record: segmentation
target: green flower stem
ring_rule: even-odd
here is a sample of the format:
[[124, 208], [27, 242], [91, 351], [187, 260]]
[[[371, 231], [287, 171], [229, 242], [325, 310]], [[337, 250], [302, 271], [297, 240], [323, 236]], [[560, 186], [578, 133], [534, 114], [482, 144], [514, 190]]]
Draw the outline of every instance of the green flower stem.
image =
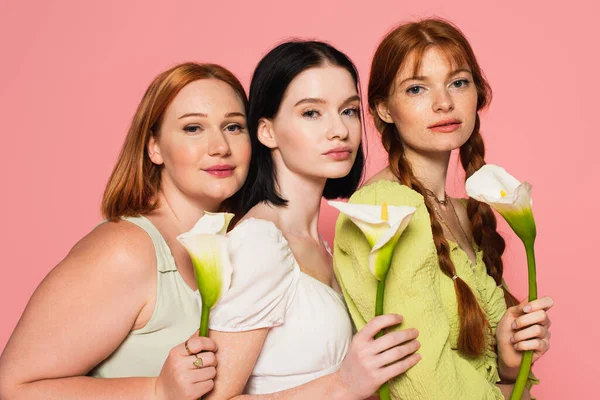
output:
[[537, 299], [537, 291], [536, 270], [536, 266], [534, 250], [534, 242], [533, 240], [525, 245], [526, 249], [528, 265], [528, 271], [529, 293], [529, 300], [530, 302]]
[[[520, 400], [524, 392], [530, 372], [533, 358], [533, 351], [528, 351], [524, 352], [517, 378], [511, 395], [510, 400]], [[526, 250], [528, 265], [529, 300], [530, 302], [537, 299], [536, 262], [535, 264], [534, 245], [534, 239], [524, 241]]]
[[[385, 274], [381, 281], [378, 281], [377, 291], [376, 304], [375, 316], [379, 316], [383, 314], [383, 305], [385, 285], [387, 274]], [[387, 382], [380, 387], [379, 392], [379, 396], [380, 400], [390, 400], [389, 385]], [[375, 338], [380, 338], [383, 334], [383, 330], [376, 334]]]
[[[202, 337], [207, 337], [208, 335], [208, 328], [210, 309], [208, 306], [207, 307], [203, 301], [202, 303], [201, 318], [200, 323], [199, 336]], [[198, 400], [202, 400], [201, 396]]]
[[200, 325], [199, 336], [203, 337], [207, 337], [208, 335], [208, 327], [210, 308], [204, 304], [204, 301], [202, 304], [201, 318]]

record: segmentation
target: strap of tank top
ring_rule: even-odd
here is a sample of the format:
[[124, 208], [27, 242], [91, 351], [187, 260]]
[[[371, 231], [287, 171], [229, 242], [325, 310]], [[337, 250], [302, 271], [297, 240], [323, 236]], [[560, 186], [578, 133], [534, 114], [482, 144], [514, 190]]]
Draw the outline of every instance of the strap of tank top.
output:
[[123, 217], [120, 219], [133, 223], [145, 231], [149, 235], [153, 242], [155, 248], [157, 260], [157, 269], [162, 272], [177, 271], [176, 266], [171, 251], [162, 235], [149, 219], [143, 216], [139, 216], [137, 217]]

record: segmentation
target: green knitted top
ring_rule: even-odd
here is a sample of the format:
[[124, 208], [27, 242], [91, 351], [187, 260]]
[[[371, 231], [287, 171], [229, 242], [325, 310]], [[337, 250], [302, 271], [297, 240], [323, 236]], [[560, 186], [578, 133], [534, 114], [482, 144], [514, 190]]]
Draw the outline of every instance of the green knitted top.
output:
[[[482, 257], [482, 252], [476, 249], [477, 263], [473, 265], [464, 251], [455, 242], [450, 242], [450, 256], [455, 266], [457, 275], [471, 287], [492, 328], [487, 334], [488, 347], [484, 354], [475, 358], [464, 357], [457, 349], [459, 326], [456, 295], [453, 281], [441, 271], [432, 235], [429, 216], [422, 196], [410, 188], [391, 181], [381, 180], [361, 188], [350, 198], [349, 202], [359, 204], [380, 204], [384, 202], [391, 206], [413, 206], [417, 209], [396, 247], [386, 282], [384, 313], [397, 313], [404, 317], [403, 323], [396, 329], [418, 328], [419, 334], [421, 361], [414, 367], [390, 382], [390, 392], [394, 399], [428, 399], [495, 400], [504, 398], [495, 384], [499, 379], [496, 354], [494, 350], [494, 336], [497, 324], [506, 310], [503, 291], [487, 273]], [[334, 245], [334, 268], [352, 318], [357, 329], [361, 329], [374, 316], [377, 282], [368, 267], [369, 244], [362, 233], [349, 218], [341, 214], [337, 221]]]

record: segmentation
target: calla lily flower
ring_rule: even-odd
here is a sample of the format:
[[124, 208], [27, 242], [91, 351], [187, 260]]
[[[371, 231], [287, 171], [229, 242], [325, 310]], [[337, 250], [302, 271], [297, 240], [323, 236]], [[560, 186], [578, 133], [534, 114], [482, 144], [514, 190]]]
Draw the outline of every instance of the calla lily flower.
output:
[[[466, 190], [468, 195], [474, 199], [488, 204], [498, 212], [507, 222], [524, 244], [527, 256], [528, 266], [529, 301], [537, 300], [536, 262], [535, 264], [534, 244], [536, 235], [536, 227], [532, 211], [531, 185], [526, 182], [522, 183], [505, 171], [507, 170], [495, 165], [485, 165], [466, 180]], [[532, 363], [533, 351], [525, 351], [523, 356], [516, 381], [510, 399], [518, 400], [522, 398], [530, 372]]]
[[[375, 316], [383, 315], [383, 304], [385, 288], [385, 281], [390, 267], [394, 249], [401, 235], [408, 225], [417, 208], [406, 206], [388, 206], [385, 202], [381, 205], [353, 204], [335, 201], [328, 201], [330, 205], [349, 217], [359, 228], [363, 233], [371, 247], [371, 251], [369, 255], [369, 268], [378, 281], [375, 308]], [[386, 381], [379, 389], [379, 400], [390, 400], [389, 385]], [[375, 337], [380, 337], [384, 332], [379, 332]]]
[[532, 190], [532, 186], [526, 182], [522, 183], [508, 173], [505, 169], [495, 165], [488, 164], [483, 166], [470, 177], [466, 180], [466, 191], [469, 196], [477, 200], [488, 204], [500, 214], [501, 214], [517, 235], [523, 240], [534, 240], [536, 233], [536, 227], [531, 208], [532, 204], [531, 194]]
[[178, 236], [177, 240], [185, 247], [192, 261], [197, 284], [202, 301], [202, 314], [200, 326], [200, 336], [206, 336], [208, 329], [208, 319], [210, 311], [229, 288], [231, 282], [232, 268], [229, 256], [226, 233], [229, 224], [234, 215], [229, 213], [206, 213], [198, 221], [191, 230]]
[[[360, 204], [353, 204], [336, 201], [330, 201], [327, 203], [349, 217], [359, 228], [363, 233], [372, 249], [369, 256], [369, 266], [371, 271], [378, 281], [382, 281], [387, 274], [391, 261], [393, 250], [403, 232], [408, 225], [412, 216], [417, 208], [406, 206], [384, 206]], [[382, 208], [387, 208], [387, 216], [382, 214]]]

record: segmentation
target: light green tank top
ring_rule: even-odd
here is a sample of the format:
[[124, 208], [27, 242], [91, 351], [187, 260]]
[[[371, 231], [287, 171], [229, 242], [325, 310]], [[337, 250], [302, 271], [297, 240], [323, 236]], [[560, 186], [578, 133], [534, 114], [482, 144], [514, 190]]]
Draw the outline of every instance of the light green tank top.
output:
[[149, 321], [144, 327], [130, 332], [123, 342], [110, 356], [95, 367], [88, 375], [95, 377], [109, 378], [124, 377], [145, 377], [158, 376], [170, 350], [190, 337], [199, 327], [201, 308], [201, 301], [198, 291], [193, 291], [185, 282], [176, 267], [175, 262], [169, 247], [157, 228], [144, 216], [137, 217], [126, 217], [122, 219], [141, 227], [149, 235], [153, 242], [155, 248], [157, 264], [157, 295], [155, 309]]

